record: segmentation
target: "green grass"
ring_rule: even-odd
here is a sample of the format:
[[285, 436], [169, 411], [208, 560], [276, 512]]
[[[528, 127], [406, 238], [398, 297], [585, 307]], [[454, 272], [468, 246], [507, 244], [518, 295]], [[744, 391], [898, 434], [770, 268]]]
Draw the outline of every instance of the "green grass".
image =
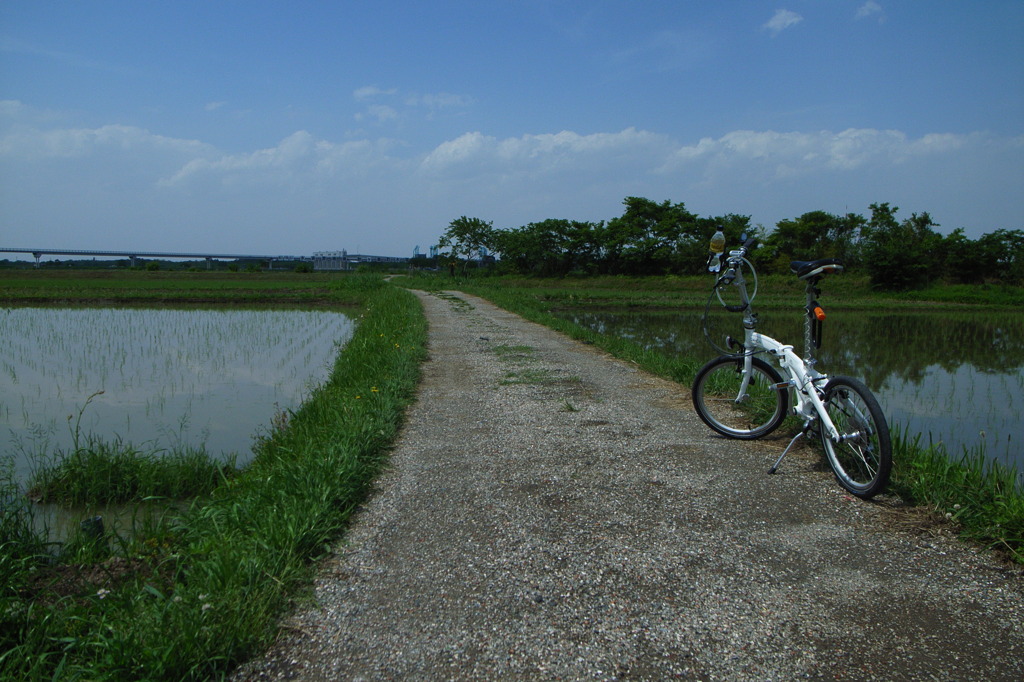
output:
[[[673, 309], [705, 305], [713, 283], [712, 276], [678, 276], [674, 275], [639, 277], [623, 276], [532, 278], [516, 276], [480, 276], [453, 279], [444, 275], [421, 272], [414, 276], [399, 278], [402, 285], [421, 289], [508, 290], [517, 292], [520, 297], [534, 298], [548, 307], [563, 307]], [[1024, 287], [996, 285], [945, 285], [914, 292], [891, 293], [873, 290], [867, 276], [845, 273], [824, 281], [822, 288], [831, 306], [844, 309], [913, 309], [947, 305], [959, 307], [1019, 307], [1024, 305]], [[792, 275], [775, 274], [761, 277], [756, 301], [759, 307], [804, 307], [804, 283]], [[834, 292], [842, 290], [842, 301]]]
[[1024, 306], [1024, 288], [1017, 286], [985, 284], [987, 285], [956, 285], [934, 286], [921, 291], [908, 292], [902, 295], [907, 301], [925, 301], [935, 303], [951, 303], [969, 305], [979, 304], [984, 305], [998, 305], [1019, 309]]
[[155, 497], [181, 499], [207, 494], [236, 472], [233, 459], [220, 463], [211, 458], [203, 448], [184, 447], [168, 452], [160, 450], [147, 450], [116, 440], [111, 442], [89, 436], [76, 448], [68, 452], [57, 451], [46, 464], [37, 470], [29, 485], [29, 497], [39, 502], [71, 506], [91, 504], [123, 504]]
[[351, 284], [365, 276], [342, 273], [301, 273], [287, 272], [235, 273], [218, 271], [210, 272], [182, 272], [96, 271], [0, 270], [0, 305], [14, 305], [88, 303], [93, 304], [173, 304], [177, 303], [244, 304], [307, 304], [312, 303], [357, 304], [359, 300], [358, 287], [353, 290]]
[[252, 464], [177, 515], [148, 523], [128, 537], [113, 537], [101, 546], [87, 536], [71, 539], [55, 557], [31, 530], [31, 506], [6, 482], [0, 525], [0, 577], [5, 578], [0, 595], [0, 679], [148, 679], [201, 680], [222, 677], [237, 664], [266, 647], [277, 632], [278, 620], [309, 580], [312, 562], [328, 551], [386, 461], [388, 448], [398, 432], [406, 406], [413, 399], [425, 350], [426, 326], [419, 303], [410, 293], [368, 275], [327, 281], [323, 294], [328, 301], [360, 301], [364, 310], [354, 335], [338, 357], [328, 381], [313, 392], [300, 408], [276, 421], [260, 443]]
[[[521, 290], [516, 289], [508, 282], [482, 279], [459, 283], [460, 289], [484, 298], [499, 306], [516, 313], [527, 319], [544, 325], [566, 334], [575, 339], [602, 349], [618, 357], [633, 362], [647, 370], [683, 383], [690, 383], [698, 370], [703, 363], [694, 359], [670, 357], [623, 338], [599, 333], [553, 315], [550, 310], [565, 304], [566, 298], [547, 296], [542, 289], [529, 288]], [[576, 299], [577, 304], [589, 305], [593, 299], [590, 295]]]
[[953, 456], [940, 444], [925, 444], [922, 434], [909, 434], [898, 428], [893, 431], [894, 468], [891, 487], [906, 501], [933, 509], [956, 526], [961, 536], [1009, 554], [1019, 563], [1024, 563], [1024, 495], [1017, 470], [988, 460], [982, 447], [966, 450], [957, 457]]

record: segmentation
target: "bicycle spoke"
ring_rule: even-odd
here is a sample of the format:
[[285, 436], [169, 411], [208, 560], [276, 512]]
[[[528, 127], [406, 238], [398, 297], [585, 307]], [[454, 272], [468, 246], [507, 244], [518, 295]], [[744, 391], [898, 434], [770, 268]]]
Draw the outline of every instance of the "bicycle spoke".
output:
[[834, 441], [822, 433], [821, 441], [829, 461], [840, 483], [853, 493], [863, 497], [873, 496], [883, 488], [888, 478], [891, 458], [887, 426], [875, 399], [864, 385], [848, 377], [837, 377], [825, 388], [825, 407], [839, 434], [838, 440]]

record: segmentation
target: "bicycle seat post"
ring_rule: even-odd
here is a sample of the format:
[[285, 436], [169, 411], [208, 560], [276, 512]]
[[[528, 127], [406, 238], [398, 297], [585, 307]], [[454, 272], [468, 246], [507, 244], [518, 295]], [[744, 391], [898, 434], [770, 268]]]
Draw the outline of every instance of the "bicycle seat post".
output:
[[809, 369], [815, 364], [814, 349], [820, 345], [821, 339], [821, 322], [824, 318], [824, 314], [817, 305], [816, 297], [822, 293], [816, 284], [827, 274], [842, 272], [844, 268], [840, 260], [833, 258], [810, 261], [794, 261], [790, 263], [791, 271], [806, 283], [805, 334], [805, 362]]
[[805, 358], [805, 362], [808, 367], [813, 367], [816, 362], [816, 358], [814, 357], [815, 343], [813, 327], [814, 325], [814, 309], [816, 305], [816, 298], [820, 294], [820, 290], [817, 286], [817, 278], [812, 278], [807, 281], [805, 289], [806, 298], [804, 322]]

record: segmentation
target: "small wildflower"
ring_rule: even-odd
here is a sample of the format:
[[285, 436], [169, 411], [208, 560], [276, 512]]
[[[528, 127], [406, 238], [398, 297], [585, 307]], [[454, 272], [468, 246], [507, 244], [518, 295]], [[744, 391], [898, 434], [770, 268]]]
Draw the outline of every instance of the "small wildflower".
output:
[[355, 396], [356, 401], [357, 400], [361, 399], [361, 395], [356, 395], [358, 396]]
[[202, 612], [205, 612], [211, 608], [212, 608], [212, 604], [208, 603], [203, 603], [201, 609]]
[[101, 588], [97, 593], [97, 597], [102, 600], [103, 599], [110, 594], [110, 590], [103, 588]]
[[396, 343], [394, 345], [395, 348], [400, 348], [400, 344]]
[[374, 386], [375, 387], [371, 387], [371, 392], [375, 393], [379, 392], [378, 388]]

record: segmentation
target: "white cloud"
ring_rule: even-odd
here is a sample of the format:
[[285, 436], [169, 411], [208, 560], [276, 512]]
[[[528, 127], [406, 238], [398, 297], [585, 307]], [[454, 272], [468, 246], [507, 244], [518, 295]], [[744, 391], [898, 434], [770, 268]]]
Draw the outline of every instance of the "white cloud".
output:
[[395, 145], [387, 139], [375, 142], [360, 140], [338, 143], [315, 139], [308, 131], [297, 131], [274, 146], [249, 153], [200, 157], [187, 162], [171, 175], [160, 179], [159, 184], [165, 187], [193, 187], [204, 184], [231, 186], [259, 186], [284, 189], [311, 183], [321, 183], [340, 177], [366, 176], [368, 172], [389, 159], [387, 151]]
[[358, 101], [363, 101], [377, 98], [383, 96], [388, 96], [393, 95], [398, 91], [395, 89], [382, 89], [376, 86], [365, 86], [355, 90], [353, 93], [353, 97]]
[[222, 101], [216, 101], [207, 103], [204, 107], [206, 111], [214, 111], [220, 109], [226, 105], [226, 102]]
[[423, 169], [430, 171], [442, 170], [455, 165], [465, 163], [475, 158], [479, 158], [484, 152], [491, 150], [491, 156], [497, 144], [497, 138], [485, 136], [479, 132], [465, 133], [454, 140], [443, 142], [426, 156], [421, 165]]
[[694, 29], [660, 29], [637, 43], [611, 52], [612, 63], [618, 68], [625, 68], [630, 70], [661, 71], [688, 70], [705, 63], [715, 51], [714, 42], [706, 32]]
[[165, 137], [137, 127], [118, 125], [109, 125], [92, 129], [74, 128], [43, 130], [26, 126], [16, 126], [8, 129], [0, 140], [0, 159], [37, 160], [82, 157], [94, 155], [107, 151], [138, 153], [142, 155], [153, 153], [193, 156], [206, 153], [213, 148], [198, 141]]
[[471, 105], [474, 101], [472, 97], [442, 92], [442, 93], [419, 95], [410, 95], [405, 101], [408, 106], [421, 106], [434, 110], [464, 107]]
[[899, 130], [849, 129], [840, 132], [820, 131], [814, 133], [762, 131], [735, 131], [716, 139], [704, 138], [695, 145], [683, 146], [674, 152], [662, 170], [668, 172], [683, 168], [700, 168], [706, 179], [719, 174], [754, 171], [763, 183], [780, 177], [811, 176], [821, 173], [840, 171], [858, 171], [870, 168], [891, 167], [925, 155], [937, 155], [953, 153], [979, 141], [978, 136], [946, 134], [925, 136], [917, 140], [910, 140]]
[[21, 102], [17, 100], [0, 100], [0, 115], [5, 119], [12, 120], [18, 117], [26, 111], [27, 107]]
[[629, 128], [617, 133], [601, 133], [581, 135], [571, 131], [500, 139], [473, 132], [443, 143], [425, 156], [419, 166], [421, 172], [438, 175], [449, 174], [456, 176], [489, 173], [507, 176], [558, 173], [568, 171], [583, 175], [602, 172], [611, 165], [617, 168], [647, 166], [664, 155], [671, 142], [668, 138], [648, 132]]
[[7, 36], [0, 36], [0, 52], [39, 57], [71, 66], [96, 71], [123, 74], [132, 74], [137, 73], [135, 67], [100, 61], [75, 53], [56, 50]]
[[[474, 101], [472, 97], [444, 92], [437, 93], [400, 95], [397, 89], [384, 90], [376, 86], [367, 86], [354, 91], [353, 96], [358, 102], [372, 102], [362, 111], [355, 114], [354, 118], [358, 121], [372, 121], [379, 124], [399, 120], [405, 117], [413, 116], [416, 109], [425, 109], [429, 118], [441, 111], [463, 108], [471, 105]], [[401, 99], [401, 104], [405, 108], [400, 110], [396, 106], [375, 102], [382, 98]]]
[[232, 155], [196, 140], [170, 138], [129, 126], [65, 127], [14, 102], [0, 102], [0, 241], [120, 248], [178, 249], [235, 248], [284, 253], [359, 247], [362, 251], [401, 254], [431, 243], [455, 215], [475, 215], [508, 228], [551, 217], [601, 221], [619, 214], [623, 197], [632, 195], [680, 201], [700, 215], [747, 214], [765, 226], [813, 210], [866, 212], [871, 202], [888, 201], [907, 212], [928, 210], [947, 230], [964, 225], [971, 237], [1002, 227], [1019, 230], [1024, 208], [1024, 137], [1007, 138], [985, 133], [937, 133], [913, 138], [901, 131], [861, 128], [837, 131], [740, 130], [684, 143], [658, 133], [633, 128], [585, 135], [570, 130], [505, 138], [471, 131], [417, 152], [403, 140], [367, 137], [336, 142], [299, 130], [270, 147]]
[[378, 123], [395, 120], [399, 118], [398, 112], [391, 106], [379, 104], [374, 104], [367, 107], [365, 111], [357, 113], [354, 118], [358, 121], [372, 120]]
[[779, 9], [769, 21], [762, 26], [763, 30], [768, 30], [774, 36], [787, 29], [801, 22], [803, 18], [801, 15], [789, 10], [783, 9]]
[[873, 17], [877, 17], [880, 23], [884, 21], [883, 7], [873, 0], [869, 0], [860, 6], [856, 14], [856, 19], [865, 19]]

